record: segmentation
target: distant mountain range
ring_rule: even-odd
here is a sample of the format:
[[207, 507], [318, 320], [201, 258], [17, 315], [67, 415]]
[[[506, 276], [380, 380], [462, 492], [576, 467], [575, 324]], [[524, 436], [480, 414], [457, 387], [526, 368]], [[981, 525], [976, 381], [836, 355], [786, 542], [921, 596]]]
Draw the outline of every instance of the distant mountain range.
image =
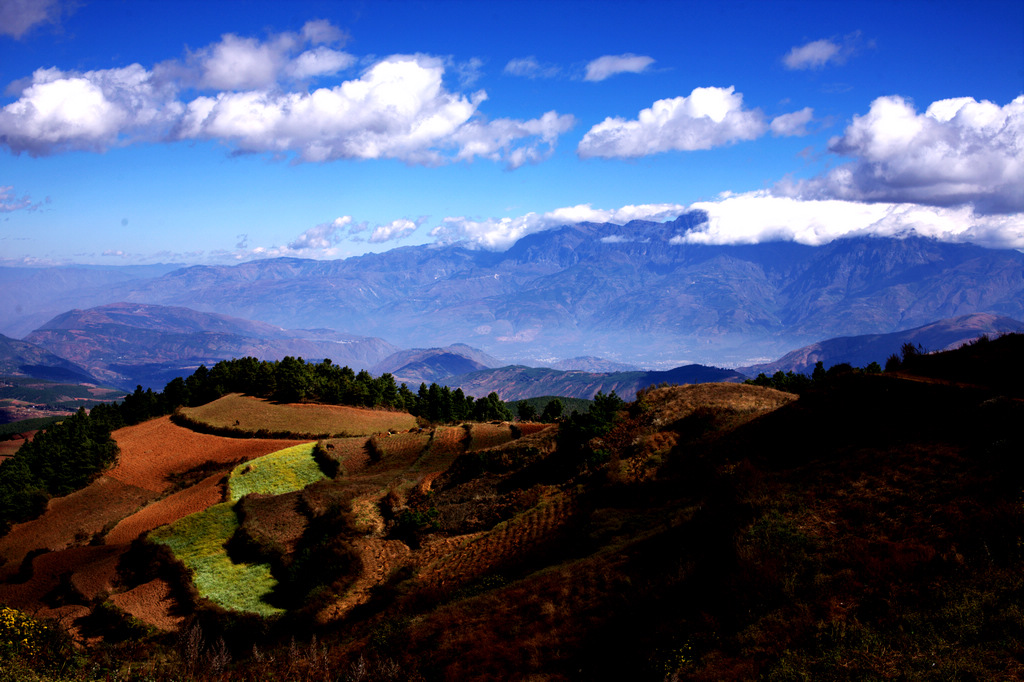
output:
[[625, 400], [633, 400], [639, 389], [663, 383], [674, 384], [689, 384], [719, 382], [742, 382], [747, 377], [733, 370], [697, 365], [689, 365], [666, 371], [642, 371], [599, 373], [557, 370], [549, 368], [514, 365], [495, 369], [481, 370], [462, 375], [449, 377], [445, 382], [452, 388], [461, 388], [465, 394], [480, 397], [496, 392], [505, 402], [540, 396], [560, 396], [591, 399], [599, 391], [609, 394], [613, 391]]
[[[689, 245], [672, 241], [704, 218], [694, 212], [667, 223], [636, 221], [623, 225], [584, 223], [531, 234], [502, 253], [466, 249], [460, 246], [413, 246], [331, 262], [284, 258], [226, 266], [196, 266], [155, 273], [123, 272], [103, 280], [93, 271], [74, 271], [77, 283], [62, 290], [40, 273], [44, 286], [22, 302], [8, 302], [0, 330], [11, 335], [44, 309], [81, 299], [92, 305], [122, 301], [178, 306], [268, 322], [289, 329], [327, 328], [376, 336], [402, 347], [444, 346], [463, 341], [496, 357], [533, 364], [540, 358], [594, 355], [629, 365], [668, 367], [689, 362], [731, 366], [758, 363], [824, 338], [889, 333], [979, 311], [1024, 319], [1024, 254], [915, 237], [841, 239], [817, 248], [788, 242], [725, 246]], [[23, 277], [12, 290], [15, 300], [30, 290]]]
[[376, 375], [391, 373], [397, 381], [413, 386], [423, 383], [443, 383], [452, 376], [489, 368], [500, 367], [505, 363], [479, 350], [464, 344], [454, 344], [445, 348], [415, 349], [399, 351], [389, 356], [372, 368], [371, 372]]
[[952, 349], [981, 336], [995, 336], [1010, 332], [1024, 332], [1024, 322], [991, 314], [978, 313], [939, 321], [911, 329], [887, 334], [873, 334], [829, 339], [794, 350], [775, 361], [737, 368], [739, 372], [752, 376], [762, 372], [770, 375], [777, 371], [802, 373], [809, 374], [819, 360], [826, 369], [839, 363], [848, 363], [856, 367], [863, 367], [874, 361], [883, 366], [891, 354], [899, 355], [904, 344], [910, 343], [928, 352]]
[[82, 367], [106, 383], [130, 390], [138, 384], [159, 390], [173, 377], [190, 375], [200, 365], [237, 357], [250, 356], [268, 360], [279, 359], [287, 355], [303, 357], [308, 360], [328, 358], [356, 369], [369, 369], [399, 349], [380, 339], [344, 334], [330, 330], [287, 330], [268, 324], [182, 308], [129, 303], [118, 303], [85, 310], [73, 310], [56, 317], [28, 335], [26, 340]]
[[17, 377], [21, 376], [52, 381], [63, 381], [79, 383], [100, 383], [98, 379], [92, 376], [85, 368], [58, 356], [35, 344], [0, 335], [0, 376]]

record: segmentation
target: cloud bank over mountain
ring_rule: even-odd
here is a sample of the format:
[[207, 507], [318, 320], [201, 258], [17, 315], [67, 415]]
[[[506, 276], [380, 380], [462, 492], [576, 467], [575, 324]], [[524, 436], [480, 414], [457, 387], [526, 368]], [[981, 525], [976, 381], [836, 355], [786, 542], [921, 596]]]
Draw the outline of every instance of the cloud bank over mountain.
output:
[[833, 137], [829, 143], [829, 152], [854, 159], [814, 179], [794, 183], [784, 188], [786, 194], [802, 198], [830, 198], [872, 202], [908, 202], [947, 207], [971, 203], [979, 213], [1018, 213], [1024, 211], [1024, 98], [1023, 94], [1004, 106], [985, 100], [963, 97], [935, 101], [922, 113], [917, 112], [912, 102], [898, 96], [880, 97], [873, 101], [867, 114], [854, 117], [841, 136]]

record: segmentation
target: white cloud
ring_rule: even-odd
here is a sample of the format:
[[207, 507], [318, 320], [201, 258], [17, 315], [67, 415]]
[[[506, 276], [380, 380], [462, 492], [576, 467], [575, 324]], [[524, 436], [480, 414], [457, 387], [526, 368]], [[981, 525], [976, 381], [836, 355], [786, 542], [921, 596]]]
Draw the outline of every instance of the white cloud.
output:
[[797, 70], [822, 68], [830, 61], [840, 58], [841, 46], [829, 39], [821, 39], [799, 46], [793, 47], [783, 59], [784, 64], [791, 69]]
[[308, 21], [300, 33], [285, 32], [271, 35], [265, 40], [225, 33], [218, 42], [190, 53], [184, 65], [174, 62], [162, 65], [163, 69], [176, 74], [183, 84], [213, 90], [244, 90], [273, 88], [283, 80], [304, 80], [334, 74], [353, 65], [357, 59], [352, 55], [328, 46], [344, 41], [345, 34], [325, 20]]
[[979, 215], [968, 206], [949, 208], [925, 206], [911, 203], [869, 203], [838, 200], [800, 200], [795, 198], [774, 196], [766, 191], [728, 196], [716, 202], [698, 202], [688, 208], [707, 212], [708, 221], [690, 231], [671, 240], [675, 244], [752, 244], [774, 241], [791, 241], [814, 246], [825, 244], [839, 238], [858, 236], [899, 237], [914, 234], [952, 242], [969, 242], [996, 248], [1024, 248], [1024, 214], [1008, 215]]
[[483, 60], [477, 57], [473, 57], [466, 61], [453, 62], [452, 67], [458, 78], [459, 83], [461, 87], [466, 88], [473, 87], [482, 75], [482, 71], [484, 64]]
[[310, 20], [305, 23], [301, 32], [303, 38], [310, 43], [316, 45], [342, 44], [346, 41], [348, 37], [346, 33], [333, 25], [327, 20], [320, 19], [318, 20]]
[[[525, 121], [510, 119], [499, 119], [491, 121], [470, 121], [451, 136], [460, 148], [456, 158], [460, 160], [470, 160], [476, 156], [506, 162], [509, 168], [517, 168], [525, 163], [536, 163], [548, 157], [553, 151], [559, 136], [567, 132], [575, 125], [576, 119], [571, 115], [560, 115], [551, 110], [539, 118]], [[525, 139], [534, 140], [533, 144], [517, 145], [518, 141]]]
[[341, 216], [328, 223], [322, 223], [304, 232], [288, 244], [287, 248], [294, 251], [319, 250], [329, 249], [341, 241], [343, 235], [338, 233], [352, 223], [352, 216]]
[[353, 55], [323, 46], [319, 46], [313, 49], [305, 51], [296, 57], [287, 68], [287, 74], [298, 80], [304, 80], [316, 77], [335, 74], [350, 67], [355, 63], [356, 59]]
[[504, 69], [504, 73], [515, 76], [530, 78], [552, 78], [556, 76], [560, 73], [560, 69], [556, 65], [550, 64], [543, 64], [537, 60], [533, 55], [528, 57], [513, 59], [508, 62]]
[[56, 23], [65, 9], [67, 3], [57, 0], [0, 0], [0, 34], [9, 35], [18, 40], [32, 28], [43, 23]]
[[402, 239], [410, 235], [419, 226], [416, 222], [406, 219], [397, 219], [388, 224], [377, 226], [370, 235], [369, 242], [374, 243], [380, 243]]
[[803, 136], [808, 134], [807, 126], [813, 119], [813, 110], [810, 106], [795, 112], [778, 116], [771, 121], [770, 128], [774, 136]]
[[678, 204], [660, 204], [630, 205], [615, 209], [595, 209], [589, 203], [560, 208], [543, 214], [529, 213], [519, 217], [494, 218], [482, 220], [473, 220], [462, 217], [445, 217], [440, 225], [431, 230], [430, 235], [441, 243], [461, 243], [468, 247], [497, 251], [504, 250], [526, 235], [569, 224], [588, 222], [624, 224], [634, 220], [663, 221], [673, 219], [686, 211], [686, 207]]
[[103, 150], [119, 143], [159, 138], [183, 112], [185, 108], [173, 98], [173, 91], [155, 82], [151, 74], [138, 64], [121, 68], [68, 74], [57, 69], [40, 69], [33, 74], [32, 83], [21, 94], [19, 99], [0, 110], [0, 140], [15, 153], [27, 152], [35, 156], [70, 150]]
[[597, 58], [587, 64], [584, 80], [589, 81], [601, 81], [620, 73], [640, 73], [646, 70], [655, 60], [649, 56], [637, 55], [628, 53], [620, 55], [608, 55]]
[[22, 210], [34, 210], [39, 207], [39, 203], [33, 204], [29, 196], [25, 195], [18, 197], [15, 193], [13, 186], [0, 186], [0, 213], [7, 213]]
[[447, 91], [442, 84], [443, 63], [435, 58], [420, 55], [390, 57], [374, 65], [360, 78], [309, 93], [275, 93], [253, 91], [198, 98], [190, 103], [179, 134], [183, 138], [203, 138], [225, 140], [245, 152], [296, 152], [303, 161], [325, 161], [346, 158], [366, 159], [395, 158], [411, 163], [437, 164], [450, 159], [469, 160], [477, 156], [507, 161], [512, 168], [527, 160], [538, 160], [575, 119], [550, 112], [539, 119], [524, 121], [502, 119], [488, 123], [478, 118], [477, 107], [487, 98], [483, 90], [469, 97]]
[[[186, 64], [166, 62], [149, 71], [139, 65], [80, 73], [48, 69], [37, 70], [16, 101], [0, 109], [0, 146], [37, 156], [73, 150], [99, 151], [133, 142], [199, 139], [218, 140], [241, 152], [296, 156], [301, 161], [394, 158], [410, 163], [437, 164], [480, 157], [504, 162], [512, 168], [547, 158], [559, 137], [576, 123], [574, 117], [551, 112], [530, 120], [504, 119], [488, 121], [478, 108], [488, 98], [484, 90], [468, 95], [447, 90], [443, 83], [444, 61], [430, 56], [395, 56], [378, 61], [360, 76], [330, 88], [288, 91], [281, 85], [335, 72], [352, 64], [354, 57], [322, 45], [298, 53], [308, 35], [331, 36], [329, 24], [319, 24], [301, 34], [280, 34], [265, 42], [228, 35], [215, 45], [193, 53]], [[213, 87], [223, 91], [182, 102], [179, 93], [192, 86]]]
[[694, 89], [689, 96], [656, 101], [651, 107], [641, 111], [637, 119], [628, 121], [620, 117], [608, 118], [591, 128], [584, 136], [577, 149], [580, 157], [637, 157], [668, 151], [684, 151], [713, 148], [742, 140], [751, 140], [763, 135], [767, 128], [761, 110], [743, 110], [742, 94], [734, 92], [734, 87], [725, 88], [711, 87]]
[[778, 192], [807, 199], [837, 198], [853, 200], [951, 206], [970, 204], [980, 213], [1016, 213], [1024, 211], [1024, 95], [1004, 106], [967, 97], [936, 101], [923, 113], [918, 113], [911, 102], [898, 95], [876, 98], [865, 116], [855, 116], [843, 135], [830, 139], [829, 148], [833, 153], [855, 159], [813, 180], [779, 184]]

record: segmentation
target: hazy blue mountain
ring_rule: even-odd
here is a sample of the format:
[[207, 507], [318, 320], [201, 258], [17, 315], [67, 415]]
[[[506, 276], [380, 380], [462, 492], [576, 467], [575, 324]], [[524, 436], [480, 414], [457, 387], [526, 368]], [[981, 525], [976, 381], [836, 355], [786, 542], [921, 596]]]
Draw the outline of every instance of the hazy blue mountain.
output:
[[558, 361], [545, 364], [555, 369], [564, 370], [578, 370], [588, 372], [620, 372], [639, 371], [639, 367], [598, 357], [592, 356], [581, 356], [576, 358], [563, 359]]
[[0, 333], [19, 339], [54, 316], [73, 308], [85, 308], [117, 301], [111, 294], [112, 287], [120, 285], [129, 287], [139, 285], [181, 268], [180, 263], [130, 266], [98, 266], [82, 265], [60, 266], [0, 266], [0, 288], [3, 292], [0, 302]]
[[359, 369], [368, 369], [398, 349], [381, 339], [349, 335], [330, 330], [286, 330], [276, 326], [217, 314], [203, 313], [185, 308], [129, 303], [119, 303], [85, 310], [73, 310], [58, 316], [30, 334], [27, 340], [82, 366], [108, 383], [129, 389], [138, 384], [160, 390], [173, 377], [191, 374], [198, 365], [243, 356], [272, 360], [290, 355], [312, 360], [330, 358], [337, 363]]
[[376, 375], [390, 373], [395, 376], [396, 380], [414, 387], [420, 383], [445, 383], [449, 377], [478, 370], [501, 366], [505, 363], [479, 350], [464, 344], [455, 344], [442, 348], [401, 350], [389, 356], [373, 367], [370, 371]]
[[176, 306], [264, 321], [290, 329], [320, 327], [377, 336], [404, 347], [443, 346], [462, 341], [498, 357], [532, 365], [541, 357], [607, 356], [642, 366], [672, 367], [690, 362], [733, 366], [766, 360], [823, 338], [867, 334], [882, 334], [981, 311], [1024, 319], [1024, 254], [915, 237], [841, 239], [817, 248], [787, 242], [722, 247], [671, 243], [702, 217], [695, 213], [667, 223], [636, 221], [623, 225], [583, 223], [528, 235], [502, 253], [466, 249], [461, 246], [410, 246], [333, 262], [280, 258], [227, 266], [192, 266], [150, 279], [111, 284], [106, 302], [121, 300]]
[[80, 383], [100, 383], [85, 368], [58, 356], [35, 344], [0, 335], [0, 376], [23, 376], [54, 381], [64, 381]]
[[590, 399], [599, 391], [607, 393], [614, 391], [625, 400], [633, 400], [638, 389], [663, 383], [686, 384], [720, 382], [740, 382], [748, 377], [732, 370], [693, 364], [664, 371], [607, 372], [603, 373], [558, 370], [544, 367], [529, 367], [518, 365], [476, 371], [459, 376], [450, 377], [446, 382], [452, 389], [461, 388], [468, 396], [483, 397], [494, 391], [504, 400], [509, 401], [541, 396], [561, 396]]

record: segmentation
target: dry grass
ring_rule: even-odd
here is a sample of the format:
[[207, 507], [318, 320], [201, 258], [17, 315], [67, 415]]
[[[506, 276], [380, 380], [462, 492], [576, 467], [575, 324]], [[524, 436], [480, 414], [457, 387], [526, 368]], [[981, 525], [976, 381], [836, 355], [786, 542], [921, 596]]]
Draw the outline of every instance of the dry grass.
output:
[[657, 423], [670, 424], [692, 414], [699, 409], [716, 410], [726, 409], [738, 414], [747, 415], [751, 418], [755, 416], [775, 410], [797, 399], [796, 395], [762, 387], [729, 383], [710, 383], [651, 389], [643, 393], [643, 400], [653, 415]]
[[381, 456], [383, 466], [390, 468], [406, 468], [416, 461], [426, 448], [430, 440], [430, 433], [407, 432], [403, 433], [376, 435], [372, 439], [373, 446]]
[[495, 424], [485, 423], [475, 423], [470, 425], [469, 434], [470, 433], [468, 451], [477, 451], [501, 445], [513, 440], [513, 433], [510, 425], [506, 423]]
[[408, 430], [416, 425], [415, 418], [408, 413], [366, 409], [346, 406], [314, 404], [280, 404], [264, 399], [234, 394], [230, 394], [200, 407], [182, 409], [182, 414], [192, 420], [200, 422], [214, 428], [235, 429], [244, 432], [255, 433], [261, 431], [273, 433], [318, 434], [328, 434], [340, 436], [353, 436], [366, 435], [389, 430]]

